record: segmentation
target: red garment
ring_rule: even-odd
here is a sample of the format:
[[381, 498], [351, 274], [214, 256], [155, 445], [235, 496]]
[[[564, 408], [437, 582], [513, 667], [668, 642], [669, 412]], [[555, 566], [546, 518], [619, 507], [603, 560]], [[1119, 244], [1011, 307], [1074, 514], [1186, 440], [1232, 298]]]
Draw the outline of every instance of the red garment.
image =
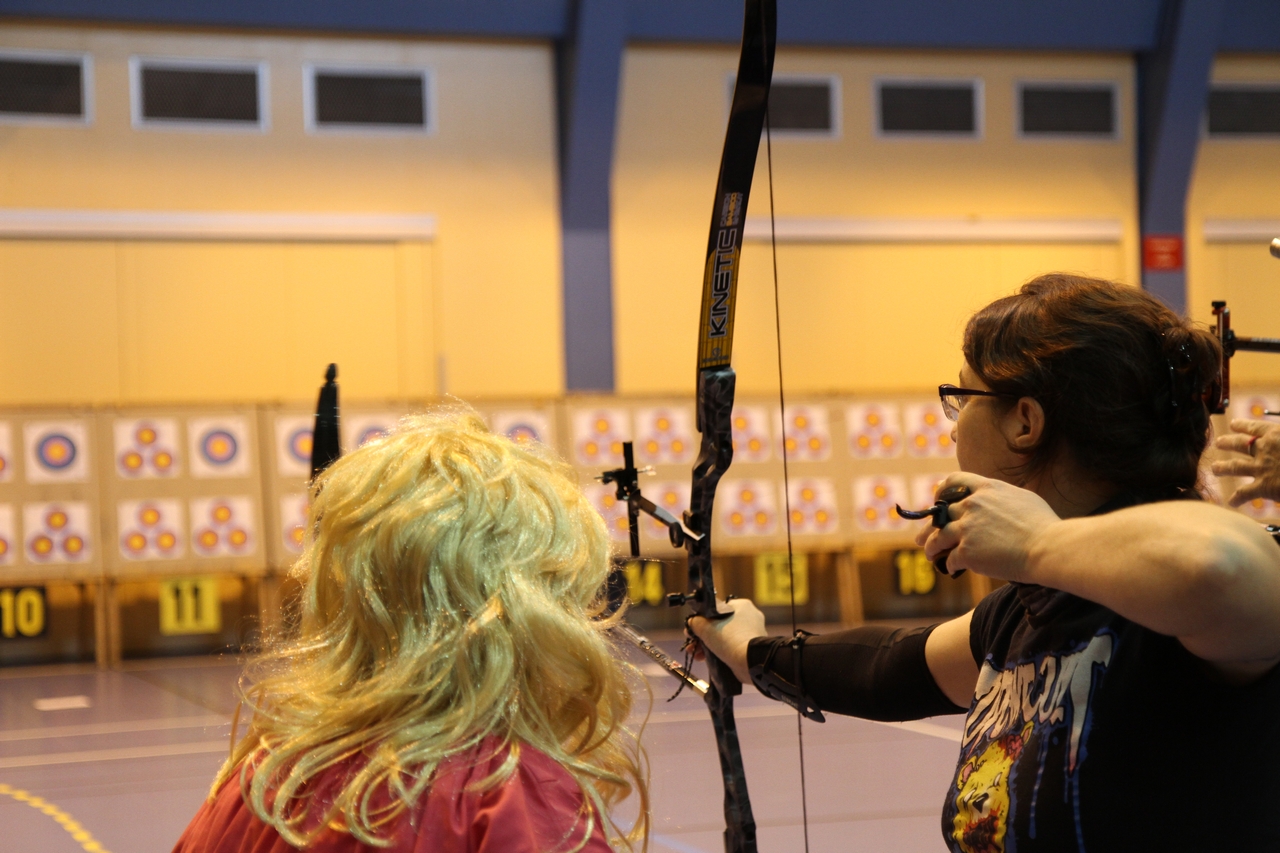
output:
[[[369, 847], [346, 833], [327, 828], [306, 851], [312, 853], [534, 853], [570, 849], [582, 839], [586, 818], [578, 813], [585, 799], [577, 783], [559, 763], [532, 747], [522, 746], [518, 766], [505, 783], [482, 792], [466, 791], [468, 784], [486, 777], [499, 767], [505, 757], [485, 745], [472, 752], [443, 761], [432, 784], [415, 806], [402, 813], [391, 827], [383, 827], [378, 836], [392, 839], [390, 847]], [[261, 821], [243, 801], [237, 772], [212, 801], [206, 801], [175, 846], [173, 853], [294, 853], [297, 849], [282, 839], [275, 829]], [[341, 765], [321, 775], [310, 786], [317, 807], [331, 802], [345, 773]], [[582, 853], [610, 853], [598, 817]]]

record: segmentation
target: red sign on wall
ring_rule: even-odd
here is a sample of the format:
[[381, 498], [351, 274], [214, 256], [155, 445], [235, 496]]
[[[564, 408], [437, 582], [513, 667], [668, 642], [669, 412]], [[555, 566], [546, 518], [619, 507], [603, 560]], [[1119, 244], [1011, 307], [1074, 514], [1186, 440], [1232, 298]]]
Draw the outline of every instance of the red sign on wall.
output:
[[1164, 272], [1181, 271], [1184, 265], [1184, 238], [1180, 235], [1147, 235], [1142, 238], [1143, 269], [1147, 271]]

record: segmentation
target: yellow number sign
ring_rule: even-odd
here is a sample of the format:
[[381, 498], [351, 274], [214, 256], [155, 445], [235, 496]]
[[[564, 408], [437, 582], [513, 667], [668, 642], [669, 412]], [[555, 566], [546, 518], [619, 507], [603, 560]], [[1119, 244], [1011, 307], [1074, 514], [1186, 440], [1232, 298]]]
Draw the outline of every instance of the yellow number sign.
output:
[[899, 592], [904, 595], [926, 595], [934, 590], [937, 577], [935, 569], [922, 550], [903, 550], [895, 553], [893, 562], [897, 571]]
[[788, 566], [788, 555], [784, 552], [766, 552], [756, 555], [754, 570], [755, 583], [753, 598], [757, 605], [790, 605], [792, 601], [792, 578], [794, 577], [795, 594], [794, 599], [797, 606], [808, 603], [809, 594], [807, 564], [807, 555], [802, 553], [794, 554], [791, 567]]
[[217, 633], [221, 628], [219, 585], [217, 579], [212, 577], [161, 580], [159, 605], [160, 615], [160, 634], [165, 635], [176, 635]]
[[36, 637], [44, 633], [46, 628], [46, 602], [45, 589], [42, 587], [0, 588], [0, 638], [7, 639]]
[[666, 595], [663, 580], [662, 565], [659, 561], [645, 560], [631, 560], [625, 564], [624, 570], [627, 582], [629, 599], [634, 604], [658, 605], [663, 603]]

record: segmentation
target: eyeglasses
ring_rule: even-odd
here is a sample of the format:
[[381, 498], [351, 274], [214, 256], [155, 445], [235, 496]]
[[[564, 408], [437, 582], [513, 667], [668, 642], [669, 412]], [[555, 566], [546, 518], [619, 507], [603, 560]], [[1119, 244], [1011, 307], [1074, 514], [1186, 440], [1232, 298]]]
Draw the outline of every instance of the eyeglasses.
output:
[[938, 391], [943, 411], [948, 420], [956, 422], [960, 410], [966, 405], [968, 397], [978, 396], [987, 397], [1003, 397], [1007, 398], [1017, 396], [1012, 394], [972, 389], [962, 388], [949, 384], [943, 384], [938, 387]]

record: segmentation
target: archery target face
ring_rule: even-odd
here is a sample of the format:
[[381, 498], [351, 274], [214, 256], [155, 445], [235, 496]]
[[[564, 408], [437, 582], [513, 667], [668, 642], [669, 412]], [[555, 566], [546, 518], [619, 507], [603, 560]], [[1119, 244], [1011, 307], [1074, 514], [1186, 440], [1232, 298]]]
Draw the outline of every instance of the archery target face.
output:
[[908, 454], [918, 458], [945, 458], [954, 456], [954, 443], [951, 437], [953, 423], [946, 418], [938, 401], [907, 404], [903, 408], [905, 443]]
[[249, 445], [249, 428], [245, 417], [236, 415], [192, 418], [188, 421], [188, 430], [192, 476], [199, 479], [249, 477], [252, 473], [252, 451]]
[[185, 530], [183, 509], [180, 501], [171, 499], [121, 500], [117, 505], [119, 554], [126, 560], [137, 561], [174, 559], [185, 555]]
[[788, 460], [797, 462], [824, 461], [830, 457], [831, 441], [827, 407], [819, 405], [793, 405], [787, 407], [785, 414], [786, 420], [785, 429], [779, 429], [775, 422], [775, 431], [782, 436]]
[[495, 411], [491, 417], [491, 428], [494, 433], [506, 436], [517, 444], [541, 443], [550, 446], [551, 442], [550, 420], [540, 412], [532, 410]]
[[572, 414], [572, 423], [575, 455], [579, 464], [590, 467], [623, 465], [623, 442], [631, 440], [630, 413], [623, 408], [592, 408], [575, 410]]
[[168, 418], [116, 418], [113, 423], [115, 465], [118, 476], [127, 479], [145, 479], [173, 477], [180, 473], [176, 420]]
[[[689, 508], [691, 497], [691, 486], [688, 482], [676, 481], [660, 481], [656, 482], [642, 482], [642, 494], [678, 519], [682, 518], [684, 511]], [[669, 543], [669, 533], [666, 525], [641, 512], [641, 531], [647, 537]]]
[[[1280, 518], [1280, 506], [1277, 506], [1275, 501], [1271, 501], [1266, 498], [1253, 498], [1253, 501], [1246, 501], [1236, 508], [1245, 515], [1261, 521], [1269, 521], [1273, 523]], [[1215, 482], [1210, 483], [1221, 491], [1220, 485]], [[1239, 480], [1237, 488], [1248, 480]], [[1207, 476], [1212, 476], [1212, 471], [1206, 471]]]
[[238, 557], [252, 554], [256, 548], [256, 525], [253, 499], [247, 495], [209, 498], [194, 498], [190, 500], [191, 542], [193, 552], [199, 557]]
[[16, 561], [18, 539], [14, 508], [13, 504], [5, 503], [0, 505], [0, 566], [6, 566], [13, 565]]
[[24, 425], [26, 480], [31, 483], [86, 482], [90, 479], [89, 458], [86, 423], [80, 420], [30, 422]]
[[903, 445], [900, 407], [893, 403], [869, 403], [851, 405], [846, 408], [846, 420], [849, 453], [857, 459], [879, 458], [893, 458], [901, 455]]
[[590, 503], [605, 520], [611, 539], [620, 542], [629, 542], [629, 533], [627, 507], [626, 503], [617, 500], [614, 485], [594, 484], [584, 486], [584, 491]]
[[1249, 394], [1235, 396], [1229, 407], [1229, 418], [1265, 420], [1264, 411], [1280, 411], [1280, 396], [1269, 394]]
[[14, 458], [12, 450], [12, 432], [11, 425], [7, 422], [0, 422], [0, 483], [12, 482], [14, 474]]
[[305, 535], [308, 509], [308, 495], [304, 493], [293, 493], [280, 497], [281, 540], [286, 552], [297, 555], [302, 553]]
[[394, 413], [384, 413], [380, 414], [360, 414], [342, 418], [340, 422], [343, 438], [343, 448], [353, 449], [382, 437], [394, 429], [398, 424], [400, 416]]
[[895, 510], [895, 504], [901, 504], [909, 510], [917, 507], [906, 507], [909, 496], [905, 479], [897, 475], [883, 476], [869, 476], [855, 478], [853, 485], [854, 511], [856, 523], [860, 529], [871, 531], [893, 531], [902, 530], [912, 523], [900, 517]]
[[24, 551], [27, 561], [34, 564], [81, 563], [89, 561], [92, 555], [92, 541], [90, 535], [90, 512], [88, 503], [75, 501], [57, 501], [24, 504], [22, 516], [24, 536]]
[[687, 464], [693, 461], [697, 447], [693, 427], [694, 421], [691, 409], [683, 406], [639, 408], [635, 414], [636, 431], [635, 448], [638, 460], [646, 464]]
[[716, 502], [719, 506], [718, 512], [722, 531], [728, 536], [767, 536], [776, 533], [778, 525], [777, 487], [771, 480], [745, 479], [733, 481], [722, 481], [717, 489]]
[[762, 406], [740, 406], [734, 408], [731, 419], [732, 423], [732, 440], [735, 462], [751, 463], [768, 461], [771, 456], [771, 442], [768, 411]]
[[833, 481], [827, 478], [801, 478], [790, 483], [788, 492], [791, 518], [791, 531], [796, 534], [811, 534], [816, 535], [837, 533], [840, 527], [835, 485]]
[[275, 421], [275, 441], [278, 474], [283, 477], [299, 477], [308, 478], [310, 474], [312, 440], [314, 417], [310, 415], [278, 416]]

